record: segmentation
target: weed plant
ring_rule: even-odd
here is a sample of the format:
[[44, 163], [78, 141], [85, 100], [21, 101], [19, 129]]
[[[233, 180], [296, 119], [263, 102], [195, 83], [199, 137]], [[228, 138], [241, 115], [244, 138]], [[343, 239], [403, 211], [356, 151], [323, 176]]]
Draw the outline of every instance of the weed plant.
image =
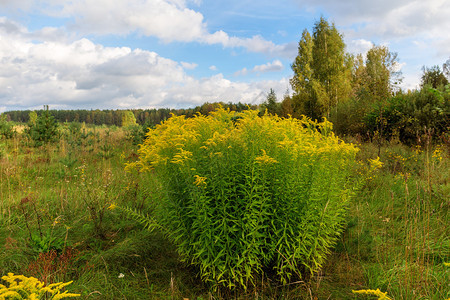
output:
[[275, 272], [281, 283], [288, 283], [292, 277], [301, 278], [303, 274], [311, 274], [321, 267], [339, 235], [352, 188], [348, 180], [357, 149], [353, 146], [342, 142], [331, 133], [331, 122], [315, 123], [305, 119], [283, 119], [270, 115], [259, 117], [257, 110], [238, 113], [218, 109], [207, 117], [203, 116], [187, 119], [183, 116], [171, 118], [148, 133], [147, 138], [139, 151], [141, 159], [133, 166], [138, 166], [141, 171], [154, 170], [161, 185], [164, 196], [154, 203], [156, 227], [162, 228], [174, 242], [183, 258], [199, 266], [202, 278], [207, 282], [228, 287], [254, 287], [259, 277]]

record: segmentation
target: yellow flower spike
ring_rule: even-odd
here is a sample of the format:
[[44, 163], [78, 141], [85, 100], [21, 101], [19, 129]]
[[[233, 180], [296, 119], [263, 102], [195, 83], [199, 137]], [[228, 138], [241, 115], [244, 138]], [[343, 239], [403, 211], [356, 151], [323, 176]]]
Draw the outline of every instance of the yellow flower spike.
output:
[[31, 293], [33, 294], [30, 294], [28, 299], [31, 300], [39, 300], [39, 299], [36, 293]]
[[118, 206], [116, 204], [112, 203], [108, 208], [108, 210], [113, 210]]
[[64, 283], [62, 282], [50, 284], [49, 283], [48, 288], [52, 288], [50, 289], [56, 288], [53, 290], [58, 291], [64, 287], [71, 284], [74, 281], [69, 281], [71, 282]]
[[195, 180], [194, 183], [197, 186], [201, 186], [206, 185], [206, 179], [207, 179], [206, 177], [202, 177], [198, 175], [194, 175]]
[[0, 294], [1, 299], [6, 299], [6, 297], [12, 297], [12, 299], [16, 298], [20, 299], [22, 298], [20, 294], [14, 291], [7, 291], [7, 292]]
[[53, 300], [57, 300], [65, 298], [78, 297], [82, 296], [80, 294], [68, 293], [66, 290], [65, 292], [56, 294], [52, 299]]
[[370, 164], [372, 170], [378, 169], [382, 167], [384, 163], [380, 161], [380, 158], [378, 157], [375, 159], [370, 159], [368, 160]]
[[263, 149], [261, 149], [261, 150], [263, 154], [264, 155], [256, 157], [255, 160], [258, 163], [266, 163], [268, 164], [277, 163], [277, 160], [267, 155], [265, 150]]
[[352, 293], [356, 294], [360, 294], [373, 295], [378, 296], [378, 300], [391, 300], [393, 299], [387, 296], [387, 292], [383, 292], [378, 289], [376, 290], [372, 290], [368, 289], [366, 290], [352, 290]]

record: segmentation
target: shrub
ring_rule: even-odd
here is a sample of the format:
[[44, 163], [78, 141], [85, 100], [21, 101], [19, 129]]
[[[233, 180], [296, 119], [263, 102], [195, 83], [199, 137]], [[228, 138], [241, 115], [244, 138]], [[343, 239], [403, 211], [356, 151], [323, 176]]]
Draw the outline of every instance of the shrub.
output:
[[306, 119], [284, 119], [270, 115], [259, 117], [257, 111], [246, 111], [238, 113], [218, 109], [209, 116], [198, 116], [188, 119], [183, 116], [173, 116], [147, 133], [147, 137], [140, 149], [140, 160], [128, 167], [137, 166], [142, 171], [153, 170], [163, 188], [164, 198], [155, 202], [154, 213], [155, 227], [163, 228], [176, 245], [183, 258], [199, 266], [202, 278], [207, 282], [228, 287], [241, 286], [245, 288], [254, 285], [257, 276], [268, 270], [275, 270], [282, 282], [288, 282], [293, 274], [300, 276], [302, 271], [313, 272], [320, 268], [342, 229], [342, 224], [350, 193], [348, 174], [357, 150], [354, 146], [342, 142], [331, 133], [331, 122], [316, 123]]
[[122, 127], [126, 127], [133, 126], [137, 125], [135, 116], [132, 111], [124, 111], [122, 114]]
[[8, 139], [13, 137], [15, 132], [13, 123], [11, 122], [9, 122], [8, 123], [6, 114], [4, 114], [0, 116], [0, 138], [3, 138]]
[[36, 146], [40, 146], [47, 143], [55, 141], [58, 139], [58, 126], [57, 122], [53, 116], [49, 113], [48, 109], [43, 111], [43, 113], [37, 118], [35, 123], [29, 123], [28, 125], [29, 127], [27, 131], [30, 137], [34, 142]]
[[[422, 136], [429, 132], [437, 139], [442, 138], [448, 130], [449, 126], [450, 104], [450, 85], [447, 90], [434, 89], [428, 86], [424, 86], [420, 91], [414, 91], [407, 94], [400, 94], [394, 97], [390, 98], [386, 106], [382, 108], [384, 123], [383, 138], [390, 139], [398, 135], [400, 141], [406, 144], [413, 144], [421, 141]], [[372, 134], [376, 131], [380, 118], [380, 108], [376, 107], [365, 116], [364, 120], [367, 128]]]

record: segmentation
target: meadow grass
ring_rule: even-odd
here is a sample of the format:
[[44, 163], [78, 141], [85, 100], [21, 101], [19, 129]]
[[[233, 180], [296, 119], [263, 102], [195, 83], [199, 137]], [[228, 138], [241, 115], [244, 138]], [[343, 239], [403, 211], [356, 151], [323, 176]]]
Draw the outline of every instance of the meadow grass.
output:
[[[390, 143], [382, 148], [380, 160], [383, 164], [381, 169], [367, 177], [350, 203], [344, 231], [324, 266], [321, 270], [299, 281], [282, 284], [270, 278], [259, 278], [254, 289], [245, 291], [237, 289], [227, 292], [213, 292], [200, 279], [198, 269], [180, 261], [174, 245], [160, 232], [155, 231], [150, 233], [118, 211], [107, 209], [113, 204], [130, 207], [152, 215], [153, 188], [159, 188], [151, 173], [125, 172], [124, 163], [137, 160], [137, 147], [133, 146], [122, 129], [93, 127], [85, 129], [75, 135], [67, 131], [57, 143], [37, 148], [23, 135], [17, 135], [13, 139], [0, 141], [0, 250], [0, 275], [11, 273], [35, 277], [46, 283], [74, 281], [70, 286], [70, 292], [81, 294], [80, 299], [250, 299], [373, 299], [373, 296], [354, 294], [352, 290], [380, 290], [393, 299], [446, 299], [450, 297], [450, 267], [443, 264], [450, 261], [449, 192], [449, 165], [448, 148], [428, 144], [419, 148]], [[368, 168], [368, 159], [375, 159], [378, 151], [376, 144], [360, 144], [359, 159], [362, 165], [353, 172], [360, 177]]]

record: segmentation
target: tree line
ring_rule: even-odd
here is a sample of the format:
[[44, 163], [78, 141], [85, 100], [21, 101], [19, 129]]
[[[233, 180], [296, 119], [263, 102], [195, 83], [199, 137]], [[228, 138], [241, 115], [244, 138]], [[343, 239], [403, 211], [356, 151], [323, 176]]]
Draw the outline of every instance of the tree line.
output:
[[[258, 105], [248, 105], [240, 102], [236, 103], [231, 103], [217, 102], [211, 103], [207, 102], [194, 108], [182, 109], [172, 109], [168, 108], [154, 109], [109, 110], [49, 110], [49, 112], [59, 123], [70, 122], [76, 122], [89, 124], [115, 126], [122, 126], [123, 116], [130, 111], [134, 114], [137, 124], [142, 125], [146, 125], [150, 127], [160, 123], [164, 120], [168, 119], [172, 114], [179, 115], [185, 115], [191, 117], [198, 113], [206, 115], [220, 106], [235, 111], [241, 111], [250, 108], [256, 109]], [[9, 111], [4, 113], [8, 121], [27, 123], [30, 121], [30, 110], [17, 110], [15, 111]], [[36, 111], [37, 115], [44, 114], [47, 110], [44, 109]]]

